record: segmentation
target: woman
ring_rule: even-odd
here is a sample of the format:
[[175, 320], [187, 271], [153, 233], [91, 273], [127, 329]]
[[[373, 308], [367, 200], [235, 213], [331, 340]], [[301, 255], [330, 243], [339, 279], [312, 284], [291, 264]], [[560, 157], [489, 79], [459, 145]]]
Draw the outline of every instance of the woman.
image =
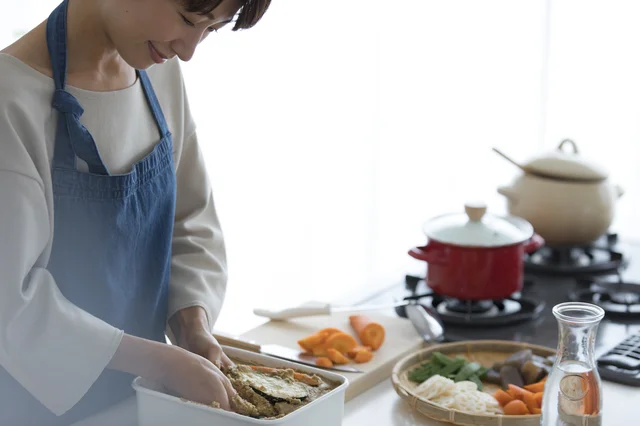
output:
[[[198, 44], [211, 33], [234, 21], [233, 30], [253, 27], [266, 11], [270, 0], [65, 0], [47, 20], [0, 53], [0, 272], [0, 425], [66, 425], [93, 414], [131, 395], [131, 379], [141, 375], [188, 399], [209, 404], [216, 400], [226, 410], [235, 392], [218, 367], [232, 364], [210, 333], [221, 306], [226, 286], [226, 262], [223, 241], [183, 84], [178, 60], [190, 61]], [[175, 344], [166, 345], [165, 329]]]

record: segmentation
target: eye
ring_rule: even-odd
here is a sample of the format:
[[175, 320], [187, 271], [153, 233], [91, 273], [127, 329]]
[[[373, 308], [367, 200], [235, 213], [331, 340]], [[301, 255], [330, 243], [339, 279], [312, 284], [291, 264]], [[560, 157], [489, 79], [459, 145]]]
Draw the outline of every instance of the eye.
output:
[[189, 26], [191, 27], [195, 27], [195, 24], [188, 20], [184, 15], [180, 14], [180, 15], [185, 23]]
[[215, 32], [219, 31], [215, 28], [213, 27], [209, 27], [208, 26], [207, 31], [211, 33], [211, 32]]

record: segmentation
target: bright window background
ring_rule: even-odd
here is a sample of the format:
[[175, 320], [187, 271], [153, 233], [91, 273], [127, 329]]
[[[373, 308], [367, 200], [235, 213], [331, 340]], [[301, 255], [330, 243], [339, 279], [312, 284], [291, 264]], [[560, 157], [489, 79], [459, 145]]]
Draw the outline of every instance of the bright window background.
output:
[[[461, 209], [467, 199], [485, 199], [493, 212], [505, 213], [505, 202], [494, 189], [513, 180], [518, 171], [490, 151], [493, 145], [520, 159], [555, 147], [564, 137], [575, 139], [583, 155], [599, 159], [611, 170], [613, 179], [627, 190], [619, 206], [613, 229], [629, 240], [640, 238], [634, 215], [640, 206], [639, 170], [640, 102], [639, 3], [622, 0], [489, 0], [395, 0], [326, 0], [321, 4], [307, 0], [275, 0], [263, 21], [254, 29], [239, 33], [222, 32], [211, 36], [183, 69], [227, 242], [230, 272], [228, 295], [219, 325], [230, 330], [255, 307], [285, 306], [309, 300], [350, 302], [402, 280], [405, 273], [422, 273], [424, 266], [405, 254], [410, 247], [426, 242], [420, 224], [434, 215]], [[0, 45], [7, 45], [24, 30], [43, 20], [59, 1], [25, 0], [11, 3], [0, 17]]]

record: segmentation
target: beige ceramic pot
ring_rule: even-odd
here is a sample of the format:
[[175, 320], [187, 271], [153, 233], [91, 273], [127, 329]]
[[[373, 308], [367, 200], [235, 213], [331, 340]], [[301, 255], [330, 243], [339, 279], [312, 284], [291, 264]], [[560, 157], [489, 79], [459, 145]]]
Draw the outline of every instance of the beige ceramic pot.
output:
[[[536, 158], [522, 166], [524, 173], [517, 177], [511, 185], [498, 188], [498, 192], [507, 198], [509, 214], [521, 217], [531, 223], [536, 231], [546, 242], [547, 246], [576, 245], [589, 244], [607, 232], [614, 218], [617, 201], [623, 194], [622, 188], [611, 183], [608, 178], [608, 174], [603, 168], [580, 157], [575, 143], [570, 140], [564, 140], [556, 151]], [[572, 145], [573, 152], [565, 152], [563, 148], [567, 145]]]

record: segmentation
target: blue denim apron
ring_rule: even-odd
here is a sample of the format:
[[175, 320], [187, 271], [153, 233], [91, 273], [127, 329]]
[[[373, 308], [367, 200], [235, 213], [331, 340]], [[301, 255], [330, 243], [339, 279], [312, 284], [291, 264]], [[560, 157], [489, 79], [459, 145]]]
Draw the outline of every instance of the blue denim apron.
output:
[[[126, 333], [164, 343], [167, 317], [172, 235], [175, 212], [176, 186], [171, 135], [147, 74], [143, 71], [136, 72], [162, 137], [150, 154], [134, 165], [128, 174], [110, 175], [100, 156], [93, 138], [79, 120], [84, 111], [81, 105], [65, 88], [67, 66], [66, 21], [68, 0], [64, 0], [50, 15], [47, 25], [47, 40], [56, 88], [52, 104], [59, 113], [52, 168], [54, 203], [54, 235], [52, 252], [48, 268], [64, 296], [76, 305]], [[18, 384], [4, 369], [0, 368], [0, 395], [10, 396], [0, 403], [0, 424], [14, 426], [48, 426], [69, 424], [105, 408], [133, 394], [130, 375], [106, 369], [79, 403], [61, 417], [55, 416]], [[76, 158], [80, 158], [88, 164], [89, 173], [78, 172]]]

